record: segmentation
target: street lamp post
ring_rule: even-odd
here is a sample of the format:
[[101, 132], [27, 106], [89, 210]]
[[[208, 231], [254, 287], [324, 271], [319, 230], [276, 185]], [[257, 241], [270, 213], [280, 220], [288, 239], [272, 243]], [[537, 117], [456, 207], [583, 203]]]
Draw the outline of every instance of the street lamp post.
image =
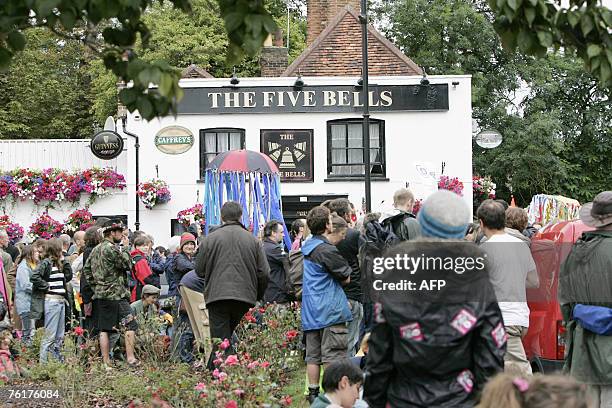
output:
[[368, 27], [367, 0], [361, 0], [361, 12], [359, 19], [362, 26], [362, 74], [363, 114], [362, 129], [364, 153], [365, 181], [365, 204], [367, 213], [371, 212], [371, 180], [370, 157], [370, 138], [369, 119], [370, 115], [369, 110], [369, 94], [368, 71]]

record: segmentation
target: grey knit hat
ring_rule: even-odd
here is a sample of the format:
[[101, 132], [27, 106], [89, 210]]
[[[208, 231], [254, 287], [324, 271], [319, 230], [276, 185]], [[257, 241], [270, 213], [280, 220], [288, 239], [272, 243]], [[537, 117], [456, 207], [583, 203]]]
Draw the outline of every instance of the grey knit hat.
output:
[[456, 194], [446, 190], [439, 190], [426, 199], [418, 213], [417, 218], [420, 224], [423, 236], [447, 239], [460, 239], [464, 237], [470, 222], [470, 212], [469, 208], [463, 199]]

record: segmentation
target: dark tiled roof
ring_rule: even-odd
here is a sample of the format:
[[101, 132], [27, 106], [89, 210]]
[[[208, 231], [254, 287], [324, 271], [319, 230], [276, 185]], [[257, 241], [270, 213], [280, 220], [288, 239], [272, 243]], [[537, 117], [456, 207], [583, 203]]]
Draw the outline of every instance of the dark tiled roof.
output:
[[[350, 6], [346, 6], [307, 49], [289, 66], [282, 76], [295, 76], [299, 73], [303, 76], [361, 76], [361, 26], [358, 15]], [[369, 75], [376, 76], [388, 76], [421, 75], [422, 71], [418, 66], [372, 26], [368, 26]]]
[[182, 75], [181, 73], [181, 78], [214, 78], [213, 76], [204, 69], [199, 67], [193, 64], [183, 70]]

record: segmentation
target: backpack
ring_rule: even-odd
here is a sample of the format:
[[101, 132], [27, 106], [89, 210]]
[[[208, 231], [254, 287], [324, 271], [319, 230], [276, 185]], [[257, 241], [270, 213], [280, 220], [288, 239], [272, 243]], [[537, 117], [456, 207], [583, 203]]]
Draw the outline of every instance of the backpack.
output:
[[143, 256], [139, 255], [135, 255], [132, 259], [132, 267], [129, 274], [128, 275], [128, 285], [130, 289], [130, 291], [137, 286], [138, 286], [139, 283], [135, 275], [135, 266], [138, 262], [144, 258]]
[[303, 275], [304, 269], [304, 256], [300, 248], [296, 250], [291, 250], [287, 258], [285, 258], [285, 271], [286, 285], [288, 294], [297, 300], [301, 300], [302, 296]]
[[393, 227], [392, 222], [382, 224], [377, 220], [373, 220], [364, 225], [365, 232], [360, 239], [360, 245], [358, 257], [361, 271], [361, 286], [363, 295], [362, 300], [365, 304], [376, 300], [378, 294], [373, 289], [372, 283], [374, 279], [373, 272], [374, 259], [383, 256], [386, 250], [400, 242], [399, 238], [395, 233]]

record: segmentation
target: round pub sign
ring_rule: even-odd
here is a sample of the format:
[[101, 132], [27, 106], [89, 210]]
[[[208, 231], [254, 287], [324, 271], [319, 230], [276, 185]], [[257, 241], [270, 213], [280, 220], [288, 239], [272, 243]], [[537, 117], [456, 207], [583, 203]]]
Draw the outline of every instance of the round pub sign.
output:
[[90, 147], [93, 154], [97, 157], [103, 160], [110, 160], [119, 156], [123, 150], [124, 146], [123, 138], [116, 132], [108, 130], [103, 130], [94, 135], [90, 143]]
[[160, 130], [155, 137], [154, 141], [157, 148], [162, 152], [168, 154], [182, 154], [189, 150], [194, 145], [194, 137], [190, 130], [180, 126], [169, 126]]

